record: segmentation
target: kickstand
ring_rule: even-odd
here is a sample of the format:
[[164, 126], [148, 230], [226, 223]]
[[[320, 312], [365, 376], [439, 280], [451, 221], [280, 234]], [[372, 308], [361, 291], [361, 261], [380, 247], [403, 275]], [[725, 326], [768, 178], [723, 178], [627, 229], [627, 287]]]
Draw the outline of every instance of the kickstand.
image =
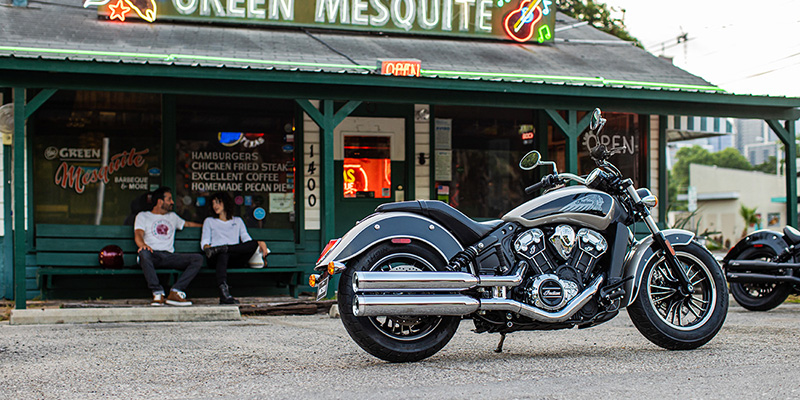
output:
[[506, 333], [500, 333], [501, 337], [496, 349], [493, 351], [497, 353], [502, 353], [503, 349], [502, 350], [504, 342], [504, 341], [506, 337]]

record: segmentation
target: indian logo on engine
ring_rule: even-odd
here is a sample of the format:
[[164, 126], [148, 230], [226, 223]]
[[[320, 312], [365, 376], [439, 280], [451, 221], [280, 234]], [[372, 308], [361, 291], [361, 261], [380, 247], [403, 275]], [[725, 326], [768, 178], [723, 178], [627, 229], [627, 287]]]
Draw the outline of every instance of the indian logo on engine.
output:
[[559, 212], [572, 212], [595, 211], [603, 212], [604, 199], [599, 195], [594, 194], [590, 194], [573, 201], [560, 209]]

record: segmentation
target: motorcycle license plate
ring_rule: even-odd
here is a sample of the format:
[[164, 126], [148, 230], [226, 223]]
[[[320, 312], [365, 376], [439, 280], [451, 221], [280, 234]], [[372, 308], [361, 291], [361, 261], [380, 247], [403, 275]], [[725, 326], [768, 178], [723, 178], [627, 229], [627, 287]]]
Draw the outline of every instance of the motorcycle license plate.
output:
[[328, 288], [330, 277], [326, 272], [320, 281], [316, 284], [317, 288], [317, 293], [316, 300], [319, 301], [327, 297]]

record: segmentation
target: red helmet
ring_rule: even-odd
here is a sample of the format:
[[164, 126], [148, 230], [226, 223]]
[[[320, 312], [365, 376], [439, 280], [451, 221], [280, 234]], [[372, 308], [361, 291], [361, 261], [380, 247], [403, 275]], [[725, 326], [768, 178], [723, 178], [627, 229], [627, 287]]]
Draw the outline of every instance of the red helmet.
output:
[[123, 256], [123, 250], [119, 246], [115, 245], [108, 245], [103, 248], [99, 253], [99, 264], [106, 268], [119, 268], [123, 267], [124, 263]]

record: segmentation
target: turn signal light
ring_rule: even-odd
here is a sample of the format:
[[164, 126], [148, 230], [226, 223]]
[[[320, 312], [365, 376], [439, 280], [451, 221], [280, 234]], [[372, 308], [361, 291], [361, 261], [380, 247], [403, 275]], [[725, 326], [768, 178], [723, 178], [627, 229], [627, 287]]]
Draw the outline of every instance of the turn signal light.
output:
[[319, 274], [311, 274], [309, 277], [309, 286], [314, 287], [316, 287], [317, 280], [321, 277], [320, 276]]
[[648, 208], [653, 208], [657, 206], [658, 204], [658, 200], [656, 196], [654, 195], [650, 195], [643, 198], [642, 201]]

